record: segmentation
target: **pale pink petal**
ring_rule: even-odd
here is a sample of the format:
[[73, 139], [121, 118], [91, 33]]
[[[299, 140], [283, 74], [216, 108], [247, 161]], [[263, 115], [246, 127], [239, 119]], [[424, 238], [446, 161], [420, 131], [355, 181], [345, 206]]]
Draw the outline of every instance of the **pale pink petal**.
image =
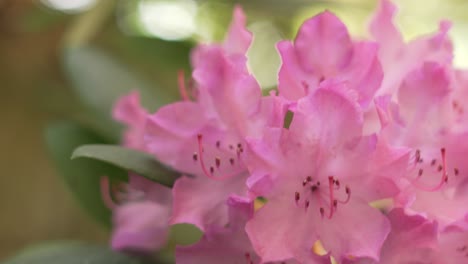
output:
[[227, 52], [231, 54], [245, 54], [250, 46], [252, 39], [252, 33], [246, 29], [246, 18], [244, 12], [241, 7], [242, 6], [237, 5], [234, 9], [233, 14], [233, 18], [228, 32], [225, 39], [224, 43], [224, 47]]
[[113, 109], [113, 115], [114, 119], [125, 124], [127, 128], [124, 134], [123, 144], [127, 147], [142, 150], [144, 150], [144, 145], [143, 134], [147, 112], [141, 105], [140, 102], [139, 93], [135, 91], [127, 95], [120, 98], [116, 103]]
[[204, 231], [211, 226], [220, 226], [222, 227], [228, 223], [228, 208], [226, 204], [228, 197], [232, 195], [246, 196], [247, 191], [245, 185], [246, 177], [239, 176], [220, 181], [213, 180], [206, 177], [189, 178], [185, 177], [177, 180], [173, 188], [173, 195], [174, 199], [173, 212], [171, 220], [171, 224], [182, 223], [189, 223], [194, 225]]
[[390, 223], [382, 213], [378, 210], [369, 206], [366, 202], [360, 201], [353, 197], [348, 204], [343, 205], [339, 205], [335, 215], [330, 219], [323, 219], [323, 221], [318, 221], [318, 226], [319, 238], [326, 249], [330, 251], [332, 255], [337, 257], [341, 260], [350, 256], [355, 257], [367, 257], [379, 260], [380, 250], [390, 230]]
[[314, 243], [317, 239], [316, 233], [311, 228], [310, 218], [304, 217], [304, 211], [297, 209], [292, 196], [290, 200], [271, 200], [257, 212], [252, 220], [247, 223], [246, 231], [257, 254], [261, 257], [264, 262], [280, 261], [293, 258], [307, 250], [311, 250]]
[[391, 57], [395, 56], [404, 44], [404, 42], [400, 33], [393, 23], [393, 19], [395, 15], [396, 11], [396, 7], [391, 1], [387, 0], [380, 0], [379, 8], [371, 22], [370, 27], [370, 31], [373, 37], [379, 42], [381, 50], [385, 51], [381, 53], [381, 57], [385, 61], [389, 61]]
[[378, 56], [378, 44], [373, 42], [359, 42], [354, 45], [354, 50], [352, 59], [342, 74], [338, 75], [342, 80], [348, 82], [351, 88], [357, 91], [359, 97], [358, 100], [363, 108], [367, 108], [377, 90], [378, 90], [382, 82], [384, 74]]
[[281, 41], [277, 44], [277, 48], [281, 56], [282, 62], [278, 77], [278, 90], [283, 97], [289, 100], [295, 101], [303, 97], [316, 88], [319, 82], [319, 78], [312, 72], [308, 72], [300, 65], [296, 49], [290, 41]]
[[168, 223], [170, 212], [170, 207], [149, 201], [143, 201], [139, 202], [130, 202], [120, 206], [114, 212], [114, 221], [115, 229], [112, 235], [112, 248], [121, 251], [123, 250], [134, 251], [153, 252], [165, 245], [168, 234]]
[[353, 46], [349, 35], [345, 25], [331, 12], [326, 11], [306, 21], [300, 28], [295, 41], [295, 45], [297, 52], [299, 61], [303, 68], [311, 72], [316, 72], [317, 76], [321, 73], [324, 76], [331, 76], [335, 75], [336, 71], [347, 65], [351, 59]]
[[329, 147], [340, 145], [353, 139], [361, 135], [363, 118], [362, 111], [357, 101], [356, 93], [346, 87], [345, 83], [336, 83], [332, 81], [327, 81], [322, 83], [320, 88], [313, 94], [303, 99], [298, 102], [297, 110], [290, 126], [291, 131], [304, 135], [303, 140], [321, 141], [320, 143]]

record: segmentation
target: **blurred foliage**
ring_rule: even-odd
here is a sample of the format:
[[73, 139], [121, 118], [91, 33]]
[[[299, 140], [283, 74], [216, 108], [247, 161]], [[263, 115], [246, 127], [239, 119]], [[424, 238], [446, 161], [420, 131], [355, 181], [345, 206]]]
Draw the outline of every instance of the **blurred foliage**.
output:
[[[111, 119], [111, 109], [116, 99], [134, 89], [139, 89], [145, 106], [152, 112], [164, 104], [177, 100], [177, 70], [182, 69], [190, 73], [190, 51], [198, 42], [217, 41], [222, 39], [230, 20], [233, 4], [240, 4], [246, 10], [249, 28], [255, 33], [254, 43], [248, 53], [251, 70], [265, 89], [273, 89], [276, 83], [276, 75], [280, 62], [274, 45], [282, 38], [294, 38], [296, 30], [304, 20], [325, 9], [335, 12], [344, 20], [353, 34], [365, 37], [368, 18], [378, 2], [374, 0], [238, 0], [217, 1], [213, 0], [98, 0], [87, 9], [77, 12], [54, 10], [50, 0], [47, 8], [42, 4], [45, 0], [0, 0], [0, 76], [3, 94], [1, 117], [6, 121], [3, 128], [5, 145], [12, 150], [2, 159], [16, 166], [6, 169], [5, 175], [14, 174], [0, 185], [12, 189], [0, 192], [4, 201], [16, 200], [19, 195], [23, 198], [22, 207], [9, 204], [1, 205], [10, 211], [0, 235], [0, 246], [7, 250], [0, 252], [0, 258], [32, 241], [70, 237], [104, 241], [101, 237], [93, 236], [97, 229], [89, 228], [90, 223], [81, 223], [83, 218], [72, 222], [76, 213], [70, 210], [68, 200], [64, 199], [62, 207], [55, 206], [64, 194], [61, 185], [47, 175], [54, 175], [46, 158], [46, 149], [41, 143], [41, 131], [48, 123], [54, 123], [47, 131], [47, 148], [62, 177], [87, 211], [102, 223], [110, 225], [110, 213], [101, 202], [98, 187], [99, 177], [106, 168], [86, 160], [70, 161], [71, 152], [78, 145], [88, 143], [119, 143], [122, 127]], [[396, 19], [406, 38], [435, 30], [439, 19], [446, 18], [456, 21], [452, 33], [456, 50], [456, 64], [468, 66], [468, 19], [465, 15], [468, 10], [468, 2], [463, 0], [427, 0], [422, 9], [420, 0], [395, 0], [401, 11]], [[141, 2], [195, 4], [195, 32], [176, 41], [168, 41], [153, 33], [142, 20]], [[165, 255], [169, 259], [175, 243], [187, 232], [194, 233], [187, 244], [199, 238], [199, 231], [191, 229], [176, 230]], [[42, 219], [42, 224], [32, 225], [27, 218]], [[57, 223], [71, 222], [60, 230]], [[177, 14], [172, 14], [175, 19], [182, 20]], [[22, 235], [11, 230], [23, 230]], [[32, 235], [31, 230], [43, 230]], [[29, 166], [17, 166], [16, 164], [32, 164]], [[115, 171], [116, 175], [123, 175], [122, 171]], [[55, 123], [56, 120], [69, 120], [65, 122]], [[89, 230], [87, 236], [81, 230]]]

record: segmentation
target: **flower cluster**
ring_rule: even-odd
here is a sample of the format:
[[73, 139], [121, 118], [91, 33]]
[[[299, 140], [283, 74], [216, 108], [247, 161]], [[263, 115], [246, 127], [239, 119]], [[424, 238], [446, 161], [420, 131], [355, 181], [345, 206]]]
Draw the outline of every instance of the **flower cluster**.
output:
[[463, 105], [468, 98], [468, 72], [456, 69], [452, 65], [453, 50], [448, 34], [450, 23], [442, 21], [438, 32], [406, 43], [392, 21], [396, 9], [388, 0], [382, 0], [370, 26], [371, 40], [358, 40], [350, 36], [345, 25], [333, 13], [326, 11], [304, 22], [293, 41], [285, 40], [276, 44], [282, 60], [278, 78], [278, 89], [265, 96], [255, 78], [248, 70], [246, 53], [253, 36], [245, 29], [246, 19], [240, 7], [235, 8], [232, 23], [223, 44], [199, 45], [192, 53], [193, 79], [187, 84], [180, 74], [181, 101], [166, 105], [152, 115], [141, 109], [137, 93], [124, 97], [117, 103], [114, 116], [129, 126], [125, 136], [125, 145], [154, 155], [156, 159], [182, 173], [172, 190], [134, 175], [130, 179], [121, 204], [113, 205], [115, 226], [112, 242], [113, 249], [124, 250], [154, 251], [164, 245], [170, 224], [187, 223], [197, 226], [205, 234], [197, 244], [176, 249], [176, 262], [182, 264], [236, 263], [247, 264], [272, 263], [384, 263], [388, 264], [427, 263], [468, 263], [468, 117]]

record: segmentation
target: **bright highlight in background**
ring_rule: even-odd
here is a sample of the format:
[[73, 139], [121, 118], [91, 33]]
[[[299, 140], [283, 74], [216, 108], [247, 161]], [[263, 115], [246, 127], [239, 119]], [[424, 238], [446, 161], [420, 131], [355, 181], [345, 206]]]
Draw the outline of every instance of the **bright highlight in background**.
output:
[[41, 0], [42, 3], [47, 6], [53, 9], [59, 10], [68, 13], [75, 13], [83, 11], [88, 9], [95, 5], [97, 2], [97, 0]]
[[190, 37], [196, 31], [195, 22], [197, 6], [194, 0], [156, 1], [144, 0], [139, 2], [138, 9], [138, 17], [143, 28], [146, 34], [158, 37], [167, 40], [180, 40]]

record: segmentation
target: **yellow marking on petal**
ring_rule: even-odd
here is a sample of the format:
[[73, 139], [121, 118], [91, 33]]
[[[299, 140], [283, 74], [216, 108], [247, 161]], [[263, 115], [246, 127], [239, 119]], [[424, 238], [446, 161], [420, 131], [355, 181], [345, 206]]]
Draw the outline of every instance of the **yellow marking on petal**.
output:
[[381, 211], [385, 213], [386, 212], [391, 208], [393, 207], [393, 200], [389, 198], [385, 199], [383, 199], [374, 201], [369, 203], [370, 206], [380, 210]]
[[312, 248], [312, 251], [316, 254], [322, 256], [327, 254], [327, 252], [323, 246], [320, 240], [317, 240], [314, 244]]
[[263, 207], [266, 204], [267, 200], [266, 199], [262, 197], [259, 197], [254, 200], [254, 210], [256, 211]]
[[336, 262], [336, 259], [332, 256], [330, 256], [331, 263], [334, 264], [339, 264], [337, 260]]

